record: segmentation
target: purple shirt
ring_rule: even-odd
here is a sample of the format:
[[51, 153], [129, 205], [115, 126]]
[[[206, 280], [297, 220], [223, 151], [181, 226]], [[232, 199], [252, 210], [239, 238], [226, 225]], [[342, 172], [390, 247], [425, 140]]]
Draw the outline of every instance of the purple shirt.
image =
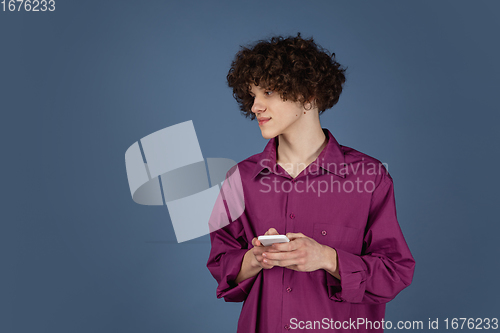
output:
[[[293, 331], [322, 332], [333, 331], [380, 332], [386, 304], [412, 282], [415, 262], [406, 243], [397, 220], [392, 178], [379, 160], [348, 147], [341, 146], [327, 129], [323, 130], [329, 141], [315, 161], [304, 169], [297, 177], [293, 178], [276, 162], [277, 137], [270, 140], [262, 153], [254, 155], [238, 163], [237, 168], [241, 181], [244, 200], [244, 209], [241, 215], [229, 224], [217, 220], [223, 214], [212, 214], [210, 226], [218, 224], [225, 227], [210, 233], [212, 246], [207, 266], [218, 283], [217, 296], [231, 302], [244, 302], [238, 324], [238, 332], [284, 332]], [[273, 226], [280, 234], [301, 233], [337, 251], [340, 281], [322, 269], [311, 272], [300, 272], [280, 267], [262, 270], [255, 276], [236, 284], [235, 280], [239, 272], [244, 254], [252, 247], [251, 239], [263, 234]], [[214, 209], [224, 201], [224, 211], [230, 216], [227, 200], [218, 200]]]

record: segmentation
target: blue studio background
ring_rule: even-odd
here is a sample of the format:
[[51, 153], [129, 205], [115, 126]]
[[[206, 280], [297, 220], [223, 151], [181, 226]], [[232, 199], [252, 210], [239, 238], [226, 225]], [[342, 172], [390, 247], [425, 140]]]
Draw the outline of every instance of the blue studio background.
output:
[[132, 202], [123, 159], [127, 147], [152, 132], [192, 119], [204, 157], [224, 157], [239, 161], [262, 150], [266, 144], [256, 123], [241, 116], [224, 78], [238, 47], [276, 34], [312, 36], [320, 45], [336, 53], [338, 62], [348, 67], [346, 86], [338, 104], [321, 117], [323, 127], [329, 128], [341, 144], [355, 148], [388, 164], [394, 181], [399, 222], [417, 263], [413, 284], [387, 305], [388, 321], [441, 319], [457, 317], [499, 318], [498, 215], [499, 189], [498, 123], [500, 119], [497, 98], [500, 86], [498, 1], [304, 1], [56, 1], [55, 12], [0, 11], [1, 215], [0, 333], [37, 332], [235, 332], [241, 304], [215, 299], [216, 282], [205, 267], [210, 245], [208, 236], [177, 244], [166, 206], [142, 206]]

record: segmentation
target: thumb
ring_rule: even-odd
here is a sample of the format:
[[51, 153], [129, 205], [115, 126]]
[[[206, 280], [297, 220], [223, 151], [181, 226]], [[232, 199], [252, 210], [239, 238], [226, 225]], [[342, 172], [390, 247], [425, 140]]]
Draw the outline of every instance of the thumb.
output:
[[264, 234], [267, 235], [279, 235], [279, 234], [275, 228], [271, 228]]
[[252, 244], [255, 248], [256, 247], [262, 246], [261, 242], [259, 241], [257, 237], [254, 237], [252, 240]]

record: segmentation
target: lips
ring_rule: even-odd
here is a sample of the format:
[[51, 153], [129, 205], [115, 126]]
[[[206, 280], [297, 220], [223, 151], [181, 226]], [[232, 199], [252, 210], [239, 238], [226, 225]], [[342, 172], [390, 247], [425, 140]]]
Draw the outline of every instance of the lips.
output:
[[258, 119], [259, 126], [264, 124], [268, 122], [268, 121], [273, 118], [262, 118], [264, 117]]

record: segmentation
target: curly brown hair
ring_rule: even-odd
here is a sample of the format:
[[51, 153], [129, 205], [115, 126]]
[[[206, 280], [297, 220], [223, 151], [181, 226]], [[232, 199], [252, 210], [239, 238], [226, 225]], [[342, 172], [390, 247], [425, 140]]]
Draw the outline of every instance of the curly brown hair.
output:
[[338, 102], [345, 80], [345, 69], [335, 59], [335, 53], [331, 53], [316, 44], [313, 39], [303, 39], [298, 32], [297, 37], [286, 37], [278, 36], [272, 37], [268, 40], [262, 40], [249, 47], [243, 47], [236, 55], [227, 76], [227, 83], [233, 90], [233, 96], [238, 103], [241, 111], [245, 117], [250, 117], [252, 121], [256, 116], [251, 110], [254, 99], [250, 94], [250, 85], [254, 84], [263, 88], [278, 92], [283, 100], [300, 101], [302, 105], [313, 100], [320, 114], [333, 106]]

